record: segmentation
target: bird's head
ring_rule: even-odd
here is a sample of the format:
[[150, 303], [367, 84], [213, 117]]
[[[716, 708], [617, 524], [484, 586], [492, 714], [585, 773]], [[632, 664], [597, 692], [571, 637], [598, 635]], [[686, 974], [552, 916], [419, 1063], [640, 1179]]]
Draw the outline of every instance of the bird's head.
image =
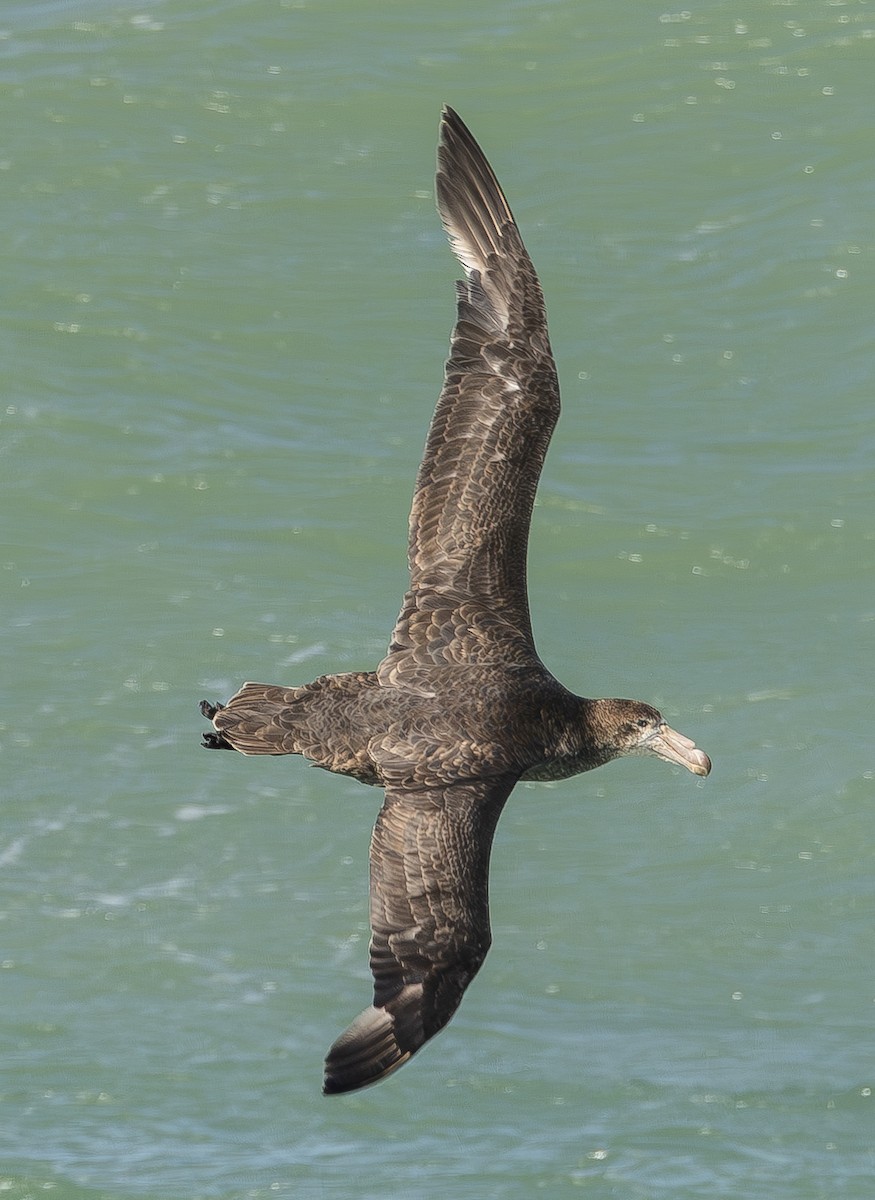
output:
[[653, 755], [675, 765], [682, 766], [697, 776], [707, 776], [711, 769], [710, 759], [692, 740], [669, 726], [660, 712], [644, 702], [615, 698], [598, 701], [598, 724], [604, 731], [608, 748], [613, 751], [612, 757], [635, 755]]

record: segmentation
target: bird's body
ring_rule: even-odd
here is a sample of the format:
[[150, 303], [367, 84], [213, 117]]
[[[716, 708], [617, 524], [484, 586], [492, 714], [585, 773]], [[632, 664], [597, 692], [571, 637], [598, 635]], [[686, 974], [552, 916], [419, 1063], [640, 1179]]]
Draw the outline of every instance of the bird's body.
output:
[[526, 587], [526, 552], [532, 505], [546, 450], [559, 413], [559, 394], [540, 285], [503, 194], [485, 157], [457, 114], [443, 110], [437, 180], [438, 210], [467, 278], [456, 286], [458, 311], [444, 380], [415, 486], [408, 551], [411, 578], [386, 656], [375, 671], [324, 676], [298, 688], [246, 683], [226, 705], [201, 705], [215, 730], [203, 736], [207, 746], [255, 754], [299, 754], [319, 766], [386, 790], [371, 843], [371, 966], [375, 981], [374, 1001], [333, 1045], [326, 1061], [325, 1092], [347, 1091], [375, 1082], [402, 1064], [449, 1020], [489, 948], [488, 871], [493, 834], [505, 801], [519, 779], [563, 779], [627, 754], [653, 754], [705, 776], [711, 768], [707, 757], [643, 701], [576, 697], [558, 682], [538, 658], [532, 635]]

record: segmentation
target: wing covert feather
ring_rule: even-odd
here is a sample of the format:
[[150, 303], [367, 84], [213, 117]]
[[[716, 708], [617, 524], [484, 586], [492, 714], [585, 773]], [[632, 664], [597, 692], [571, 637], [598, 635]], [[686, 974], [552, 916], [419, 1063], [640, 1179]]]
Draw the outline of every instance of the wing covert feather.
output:
[[436, 606], [436, 595], [458, 607], [467, 602], [498, 618], [502, 627], [466, 636], [467, 622], [459, 622], [452, 651], [441, 645], [437, 661], [487, 661], [497, 654], [534, 654], [526, 586], [526, 555], [532, 508], [545, 455], [559, 412], [559, 393], [540, 284], [497, 179], [475, 140], [456, 114], [447, 107], [442, 118], [436, 183], [439, 212], [452, 246], [467, 275], [457, 286], [457, 315], [442, 389], [432, 421], [416, 483], [410, 519], [408, 553], [411, 582], [380, 677], [410, 661], [422, 664], [437, 657], [427, 649], [428, 623], [419, 615]]
[[398, 1067], [447, 1024], [484, 959], [491, 943], [488, 903], [488, 873], [493, 834], [502, 809], [517, 779], [513, 775], [409, 792], [388, 790], [376, 823], [371, 844], [371, 967], [374, 978], [374, 1001], [333, 1045], [326, 1060], [325, 1092], [345, 1092], [374, 1083]]

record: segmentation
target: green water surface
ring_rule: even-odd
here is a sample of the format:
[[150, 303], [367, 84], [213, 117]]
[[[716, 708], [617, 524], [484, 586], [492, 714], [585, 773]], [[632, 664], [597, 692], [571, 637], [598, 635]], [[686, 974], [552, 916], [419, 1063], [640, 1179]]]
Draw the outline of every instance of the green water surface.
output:
[[[14, 1200], [345, 1198], [682, 1200], [870, 1198], [875, 1176], [875, 750], [871, 741], [875, 578], [872, 75], [875, 70], [875, 6], [862, 0], [708, 1], [681, 12], [645, 2], [204, 0], [9, 0], [0, 11], [2, 304], [0, 689], [0, 1191]], [[381, 657], [405, 586], [404, 541], [412, 482], [441, 375], [458, 272], [434, 211], [432, 178], [439, 106], [448, 101], [471, 126], [499, 173], [544, 283], [565, 403], [535, 511], [529, 575], [540, 654], [571, 689], [652, 700], [714, 758], [708, 781], [635, 759], [560, 784], [518, 787], [500, 824], [492, 865], [493, 951], [448, 1030], [386, 1084], [341, 1100], [320, 1097], [323, 1052], [367, 1000], [367, 845], [380, 794], [289, 760], [203, 754], [197, 701], [225, 699], [246, 678], [298, 684], [324, 671], [372, 667]]]

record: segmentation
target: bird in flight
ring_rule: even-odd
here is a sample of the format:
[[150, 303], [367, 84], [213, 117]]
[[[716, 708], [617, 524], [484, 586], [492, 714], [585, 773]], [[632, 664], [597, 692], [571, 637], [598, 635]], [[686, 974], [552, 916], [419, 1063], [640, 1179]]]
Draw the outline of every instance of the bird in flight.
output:
[[533, 503], [548, 444], [559, 414], [559, 391], [540, 283], [496, 176], [470, 131], [450, 107], [442, 109], [436, 181], [437, 210], [466, 278], [457, 283], [457, 315], [444, 377], [417, 477], [409, 523], [409, 584], [385, 657], [375, 670], [328, 675], [294, 688], [248, 682], [225, 704], [200, 704], [213, 729], [203, 735], [204, 746], [255, 755], [301, 754], [315, 765], [385, 790], [370, 847], [370, 964], [374, 979], [374, 1000], [333, 1044], [325, 1061], [324, 1093], [342, 1093], [373, 1084], [399, 1067], [448, 1023], [491, 946], [488, 900], [489, 857], [498, 818], [517, 781], [564, 779], [626, 755], [652, 755], [706, 777], [711, 761], [691, 740], [670, 727], [657, 709], [639, 700], [578, 698], [557, 681], [537, 655], [532, 633], [526, 583], [526, 551]]

